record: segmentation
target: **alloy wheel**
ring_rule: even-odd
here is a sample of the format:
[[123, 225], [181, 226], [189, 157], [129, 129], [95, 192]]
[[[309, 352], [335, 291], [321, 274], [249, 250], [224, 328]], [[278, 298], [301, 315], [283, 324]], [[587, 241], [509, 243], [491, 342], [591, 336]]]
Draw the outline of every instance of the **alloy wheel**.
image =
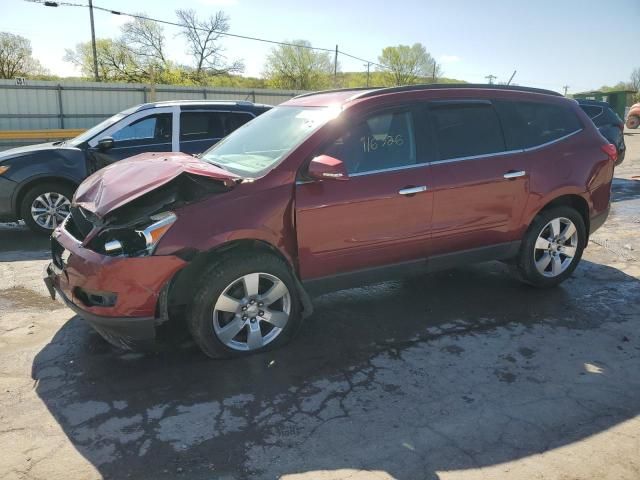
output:
[[251, 351], [264, 347], [280, 335], [287, 324], [291, 310], [291, 295], [285, 283], [276, 276], [265, 273], [250, 273], [235, 280], [227, 286], [217, 300], [213, 308], [213, 329], [218, 339], [229, 348], [242, 351]]
[[572, 263], [576, 254], [578, 245], [578, 233], [575, 225], [570, 219], [563, 217], [552, 219], [552, 220], [545, 225], [539, 234], [534, 247], [534, 260], [536, 268], [540, 274], [546, 277], [555, 277], [563, 273]]
[[65, 196], [57, 192], [48, 192], [40, 195], [33, 200], [30, 208], [32, 218], [36, 224], [45, 229], [50, 230], [54, 230], [66, 217], [70, 211], [70, 200]]

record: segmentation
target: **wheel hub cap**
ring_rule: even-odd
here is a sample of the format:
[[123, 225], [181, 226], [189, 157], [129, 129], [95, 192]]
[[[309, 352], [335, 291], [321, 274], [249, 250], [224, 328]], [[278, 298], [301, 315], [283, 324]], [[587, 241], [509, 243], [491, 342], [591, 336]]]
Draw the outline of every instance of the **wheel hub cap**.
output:
[[578, 242], [578, 235], [576, 227], [570, 219], [564, 217], [560, 217], [552, 220], [541, 230], [535, 244], [534, 251], [534, 261], [538, 272], [547, 277], [554, 277], [564, 272], [572, 263], [577, 250]]
[[31, 216], [35, 223], [44, 229], [51, 230], [55, 229], [66, 217], [69, 213], [70, 205], [69, 199], [65, 196], [56, 192], [48, 192], [40, 195], [33, 200], [31, 207]]
[[213, 330], [220, 341], [231, 349], [245, 351], [258, 349], [268, 344], [278, 337], [285, 327], [288, 321], [291, 307], [291, 296], [284, 282], [275, 276], [267, 273], [252, 273], [244, 276], [230, 283], [217, 300], [213, 308]]

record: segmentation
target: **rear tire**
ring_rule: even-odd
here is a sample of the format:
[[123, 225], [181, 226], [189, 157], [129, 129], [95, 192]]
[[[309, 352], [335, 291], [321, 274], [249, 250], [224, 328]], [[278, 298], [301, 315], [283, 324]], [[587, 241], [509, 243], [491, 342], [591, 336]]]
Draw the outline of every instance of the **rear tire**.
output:
[[241, 357], [277, 348], [285, 344], [295, 335], [301, 324], [301, 304], [295, 280], [287, 264], [274, 255], [266, 253], [251, 254], [231, 253], [210, 266], [203, 275], [201, 282], [187, 315], [188, 327], [196, 343], [207, 356], [214, 358]]
[[586, 227], [581, 214], [571, 207], [561, 206], [543, 211], [535, 217], [522, 242], [516, 266], [518, 275], [522, 281], [535, 287], [546, 288], [556, 286], [565, 280], [573, 273], [579, 262], [586, 244]]
[[632, 115], [627, 118], [626, 124], [627, 128], [631, 129], [635, 129], [639, 127], [640, 125], [640, 117], [635, 115]]
[[43, 235], [50, 235], [53, 231], [64, 219], [68, 215], [70, 204], [74, 191], [74, 187], [57, 182], [45, 182], [36, 185], [28, 190], [22, 199], [20, 207], [20, 215], [30, 229], [36, 233]]

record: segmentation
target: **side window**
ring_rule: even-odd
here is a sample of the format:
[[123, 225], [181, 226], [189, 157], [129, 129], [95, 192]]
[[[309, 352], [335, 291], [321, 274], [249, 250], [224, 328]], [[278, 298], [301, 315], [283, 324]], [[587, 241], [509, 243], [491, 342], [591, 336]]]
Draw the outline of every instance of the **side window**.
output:
[[518, 149], [535, 147], [558, 139], [582, 129], [579, 119], [570, 107], [561, 105], [543, 103], [525, 102], [497, 101], [496, 105], [501, 116], [509, 149]]
[[253, 116], [247, 113], [237, 112], [236, 114], [235, 112], [227, 115], [226, 124], [226, 133], [227, 135], [242, 126], [246, 123], [253, 119]]
[[186, 141], [205, 140], [221, 138], [225, 137], [225, 113], [221, 112], [194, 112], [182, 111], [180, 115], [180, 142]]
[[113, 133], [112, 138], [119, 143], [123, 142], [152, 143], [170, 143], [172, 130], [172, 113], [163, 113], [142, 118], [137, 120], [125, 127]]
[[505, 151], [505, 143], [497, 114], [491, 104], [470, 104], [446, 104], [430, 106], [430, 112], [440, 160], [489, 154]]
[[345, 163], [347, 170], [350, 174], [359, 173], [396, 168], [416, 164], [416, 152], [412, 114], [408, 112], [389, 112], [371, 116], [366, 120], [351, 127], [340, 137], [326, 149], [324, 153], [341, 160]]

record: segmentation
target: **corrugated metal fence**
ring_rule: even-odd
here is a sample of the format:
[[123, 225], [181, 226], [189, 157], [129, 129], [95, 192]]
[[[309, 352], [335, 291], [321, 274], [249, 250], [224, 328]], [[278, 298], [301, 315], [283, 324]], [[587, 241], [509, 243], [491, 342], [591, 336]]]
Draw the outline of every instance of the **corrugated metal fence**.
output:
[[242, 100], [275, 105], [283, 102], [302, 92], [264, 89], [244, 89], [213, 87], [195, 87], [158, 85], [151, 89], [151, 85], [123, 83], [102, 83], [75, 81], [59, 82], [28, 80], [22, 85], [15, 80], [0, 80], [0, 130], [73, 129], [89, 128], [104, 119], [131, 106], [152, 101], [205, 99], [212, 100]]

